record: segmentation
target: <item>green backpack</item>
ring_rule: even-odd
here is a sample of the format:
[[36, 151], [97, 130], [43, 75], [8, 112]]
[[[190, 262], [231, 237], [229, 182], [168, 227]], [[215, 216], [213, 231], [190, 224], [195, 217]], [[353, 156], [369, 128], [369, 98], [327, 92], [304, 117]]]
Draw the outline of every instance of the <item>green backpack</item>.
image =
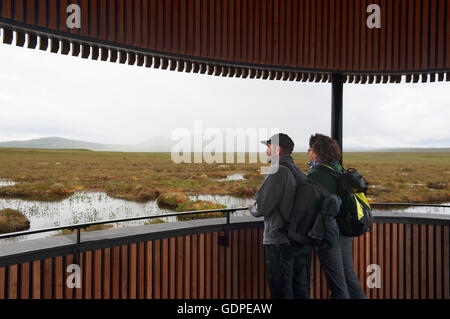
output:
[[370, 230], [373, 222], [373, 217], [371, 208], [365, 195], [365, 192], [367, 188], [367, 182], [359, 173], [356, 169], [349, 168], [340, 173], [335, 170], [330, 166], [321, 163], [317, 168], [331, 175], [336, 180], [338, 187], [338, 194], [341, 198], [342, 202], [341, 208], [337, 218], [340, 232], [346, 236], [352, 237], [359, 236]]

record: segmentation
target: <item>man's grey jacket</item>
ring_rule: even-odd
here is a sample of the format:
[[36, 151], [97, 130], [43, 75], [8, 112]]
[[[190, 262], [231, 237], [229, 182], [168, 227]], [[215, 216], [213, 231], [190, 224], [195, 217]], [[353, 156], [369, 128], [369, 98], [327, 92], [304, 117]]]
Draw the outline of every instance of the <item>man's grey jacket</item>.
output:
[[[279, 158], [279, 163], [272, 164], [268, 172], [265, 176], [261, 186], [255, 195], [255, 204], [249, 208], [251, 214], [256, 217], [264, 216], [264, 227], [263, 244], [281, 244], [289, 242], [286, 231], [286, 223], [293, 208], [297, 183], [294, 176], [287, 167], [281, 164], [290, 163], [294, 164], [293, 160], [291, 156], [283, 156]], [[306, 178], [302, 172], [304, 180]]]
[[[293, 222], [293, 227], [301, 227], [290, 234], [292, 238], [304, 244], [313, 244], [328, 248], [332, 247], [336, 244], [339, 237], [339, 230], [335, 217], [339, 212], [341, 201], [339, 197], [327, 191], [317, 183], [309, 181], [303, 172], [295, 166], [292, 157], [288, 156], [279, 157], [279, 164], [270, 165], [269, 173], [265, 177], [261, 186], [255, 196], [255, 204], [249, 208], [251, 213], [254, 217], [264, 216], [264, 228], [263, 245], [289, 243], [288, 230], [293, 231], [292, 227], [288, 228], [287, 221]], [[300, 219], [301, 224], [295, 223], [292, 219]]]

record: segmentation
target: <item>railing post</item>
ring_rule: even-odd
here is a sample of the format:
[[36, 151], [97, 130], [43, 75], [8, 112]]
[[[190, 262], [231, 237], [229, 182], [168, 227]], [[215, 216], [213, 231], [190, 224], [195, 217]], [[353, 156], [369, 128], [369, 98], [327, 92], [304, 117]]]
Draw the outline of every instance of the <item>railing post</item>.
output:
[[75, 264], [77, 264], [80, 266], [81, 266], [80, 263], [81, 258], [80, 257], [80, 251], [81, 233], [81, 229], [82, 228], [78, 227], [76, 229], [77, 232], [76, 237], [76, 241], [75, 258]]
[[[341, 149], [341, 154], [343, 150], [343, 75], [338, 73], [333, 73], [331, 79], [332, 77], [332, 99], [331, 122], [331, 137], [335, 139], [338, 143]], [[342, 153], [341, 155], [341, 164], [342, 162]]]
[[223, 228], [224, 234], [224, 236], [220, 236], [219, 239], [219, 245], [228, 247], [229, 245], [229, 233], [228, 235], [229, 230], [230, 218], [230, 213], [235, 212], [234, 210], [232, 211], [227, 211], [226, 214], [226, 223]]

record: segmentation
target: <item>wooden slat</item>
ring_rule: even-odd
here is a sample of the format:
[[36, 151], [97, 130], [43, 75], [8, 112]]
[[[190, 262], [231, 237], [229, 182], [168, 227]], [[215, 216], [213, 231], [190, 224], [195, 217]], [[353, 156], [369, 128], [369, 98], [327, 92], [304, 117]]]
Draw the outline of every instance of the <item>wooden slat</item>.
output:
[[141, 15], [142, 9], [142, 0], [136, 0], [134, 1], [133, 12], [133, 18], [131, 23], [133, 23], [133, 38], [132, 42], [134, 46], [140, 46], [142, 45], [141, 38], [142, 27], [141, 22], [142, 13]]
[[116, 39], [116, 23], [117, 25], [116, 17], [116, 13], [115, 0], [108, 0], [108, 41], [115, 41]]
[[252, 252], [251, 259], [252, 263], [251, 263], [252, 285], [252, 289], [251, 298], [256, 299], [258, 298], [258, 274], [256, 270], [258, 269], [259, 258], [258, 249], [258, 236], [257, 229], [251, 229], [251, 254]]
[[192, 235], [192, 267], [191, 272], [192, 276], [191, 285], [191, 298], [195, 299], [198, 298], [198, 259], [199, 261], [198, 252], [198, 235]]
[[239, 260], [238, 265], [239, 263], [239, 271], [238, 269], [239, 277], [239, 282], [238, 286], [239, 294], [239, 299], [244, 299], [245, 297], [245, 288], [246, 290], [245, 283], [245, 262], [244, 264], [245, 256], [245, 245], [242, 243], [245, 243], [245, 231], [243, 230], [239, 230], [239, 242], [241, 243], [239, 246], [239, 257], [238, 255]]
[[371, 237], [369, 232], [368, 232], [364, 235], [365, 237], [365, 245], [364, 249], [365, 257], [364, 268], [362, 269], [361, 280], [363, 289], [365, 289], [365, 293], [367, 297], [370, 296], [370, 291], [366, 283], [366, 279], [367, 275], [366, 271], [369, 264], [370, 266], [371, 262], [371, 250], [374, 245], [371, 241]]
[[92, 274], [93, 272], [92, 289], [93, 293], [92, 296], [93, 299], [101, 299], [102, 295], [102, 252], [99, 248], [93, 252], [93, 263], [92, 269], [93, 267]]
[[226, 231], [228, 232], [227, 236], [228, 236], [229, 245], [225, 248], [225, 297], [223, 298], [230, 299], [231, 299], [232, 295], [232, 242], [232, 232], [230, 231]]
[[36, 1], [38, 14], [37, 25], [38, 25], [42, 27], [47, 27], [47, 7], [46, 0], [38, 0]]
[[[174, 0], [172, 3], [172, 15], [171, 17], [173, 26], [171, 30], [172, 30], [172, 35], [171, 39], [172, 41], [171, 45], [172, 49], [172, 52], [176, 53], [180, 53], [185, 54], [185, 42], [186, 41], [180, 41], [180, 33], [182, 32], [184, 36], [184, 40], [185, 40], [185, 36], [186, 32], [185, 24], [180, 24], [180, 14], [183, 18], [183, 22], [185, 22], [186, 16], [186, 1], [180, 1], [184, 4], [182, 4], [178, 0]], [[180, 50], [180, 43], [182, 46], [183, 50]], [[180, 11], [180, 5], [182, 6]]]
[[208, 299], [212, 298], [213, 292], [213, 258], [212, 260], [213, 252], [212, 242], [213, 240], [212, 235], [211, 233], [207, 233], [205, 237], [205, 261], [206, 259], [205, 268], [205, 298], [209, 298]]
[[18, 265], [13, 265], [8, 267], [8, 285], [7, 289], [8, 289], [7, 295], [8, 299], [17, 299], [18, 297], [18, 283], [19, 285], [18, 276]]
[[[64, 289], [64, 285], [67, 285], [64, 281], [63, 256], [58, 256], [60, 257], [55, 257], [53, 262], [54, 268], [53, 274], [54, 276], [52, 280], [53, 286], [54, 284], [53, 291], [54, 291], [53, 298], [58, 299], [62, 299], [63, 297]], [[27, 279], [28, 285], [29, 283]]]
[[384, 226], [386, 225], [379, 223], [381, 224], [377, 224], [377, 246], [378, 260], [378, 264], [381, 268], [382, 272], [381, 283], [381, 289], [378, 290], [378, 298], [380, 299], [384, 298], [385, 294], [384, 295], [385, 288], [384, 283], [385, 285], [385, 280], [382, 279], [385, 278], [385, 270], [383, 266], [384, 264], [384, 248], [385, 250], [384, 241]]
[[212, 252], [211, 251], [212, 260], [212, 296], [210, 296], [214, 299], [218, 299], [218, 287], [219, 289], [218, 281], [219, 267], [218, 240], [218, 234], [219, 233], [215, 232], [212, 235], [212, 243], [211, 241], [212, 247], [211, 246]]
[[[31, 280], [30, 263], [28, 262], [20, 264], [20, 299], [28, 299], [31, 297], [30, 292], [30, 278]], [[1, 277], [1, 269], [0, 271], [0, 292], [2, 289], [2, 284], [4, 281]], [[1, 295], [1, 291], [0, 294], [0, 299], [2, 299]], [[59, 257], [60, 260], [63, 257]]]
[[[225, 298], [225, 266], [226, 262], [225, 257], [225, 245], [218, 245], [218, 264], [219, 268], [218, 275], [218, 298], [223, 299]], [[220, 237], [224, 238], [224, 232], [220, 232], [219, 235], [218, 233], [220, 239]]]
[[259, 282], [259, 294], [258, 298], [261, 299], [261, 298], [265, 298], [265, 290], [266, 282], [265, 271], [264, 266], [265, 268], [264, 255], [264, 247], [262, 243], [263, 243], [263, 229], [259, 227], [258, 232], [258, 239], [259, 261], [258, 274], [259, 274], [258, 278]]
[[191, 285], [191, 264], [192, 266], [191, 257], [191, 236], [187, 235], [188, 236], [184, 236], [184, 265], [183, 269], [184, 277], [184, 291], [183, 298], [188, 299], [192, 298], [191, 297], [190, 293]]
[[[379, 265], [377, 258], [377, 230], [377, 225], [375, 222], [372, 226], [370, 234], [371, 238], [371, 247], [370, 251], [371, 255], [371, 264], [374, 264]], [[368, 297], [370, 296], [371, 299], [376, 299], [377, 297], [377, 292], [379, 288], [370, 288], [370, 293]]]
[[136, 299], [137, 295], [137, 268], [138, 264], [137, 255], [137, 244], [130, 244], [129, 247], [129, 265], [128, 276], [129, 280], [128, 289], [128, 299]]
[[[14, 19], [20, 22], [23, 22], [24, 20], [24, 0], [15, 0], [14, 5]], [[51, 3], [57, 0], [50, 0], [50, 4]], [[53, 24], [52, 25], [53, 27]]]
[[[266, 22], [267, 28], [265, 34], [266, 32], [266, 44], [264, 50], [266, 54], [266, 56], [265, 63], [269, 64], [273, 64], [273, 31], [272, 33], [273, 25], [273, 17], [272, 12], [273, 0], [266, 0], [267, 2], [267, 8], [265, 16], [266, 18]], [[237, 33], [237, 36], [239, 36], [239, 33]]]
[[429, 15], [430, 26], [429, 31], [430, 29], [429, 48], [429, 68], [435, 68], [437, 65], [436, 61], [437, 45], [437, 30], [436, 26], [437, 16], [437, 0], [433, 0], [435, 1], [430, 1], [430, 17]]
[[278, 65], [280, 63], [279, 59], [280, 43], [280, 38], [279, 29], [280, 25], [279, 16], [279, 1], [274, 0], [273, 3], [273, 16], [272, 14], [273, 20], [273, 40], [272, 44], [273, 46], [273, 55], [272, 59], [273, 63]]
[[150, 42], [149, 47], [153, 49], [157, 49], [158, 47], [158, 35], [160, 35], [160, 29], [162, 28], [158, 28], [158, 16], [157, 1], [149, 1], [149, 23], [150, 27], [149, 30], [149, 34]]
[[279, 60], [278, 64], [283, 66], [286, 65], [286, 28], [287, 24], [286, 19], [286, 1], [277, 1], [279, 2], [278, 7], [279, 5], [279, 19], [278, 32], [279, 36], [278, 41], [279, 39], [279, 50], [278, 54]]
[[119, 299], [120, 297], [120, 247], [116, 246], [116, 247], [111, 248], [112, 255], [111, 260], [111, 298], [114, 299]]
[[161, 273], [162, 273], [161, 278], [161, 298], [164, 299], [168, 299], [169, 297], [169, 239], [165, 238], [161, 240]]
[[145, 297], [149, 299], [153, 298], [153, 265], [154, 261], [153, 256], [153, 243], [152, 241], [148, 241], [147, 243], [146, 241], [145, 252], [146, 256], [145, 269]]
[[171, 0], [164, 0], [164, 14], [163, 12], [164, 18], [164, 33], [163, 50], [168, 51], [172, 50], [171, 49], [171, 42], [172, 32], [171, 17], [170, 19], [172, 5]]
[[[25, 22], [29, 24], [35, 24], [36, 22], [36, 4], [35, 0], [26, 0], [26, 17]], [[64, 10], [65, 12], [65, 9]]]
[[409, 0], [408, 2], [407, 13], [407, 22], [406, 29], [407, 27], [406, 38], [407, 44], [406, 48], [407, 48], [405, 59], [406, 57], [406, 68], [410, 69], [411, 68], [413, 67], [414, 61], [414, 28], [416, 24], [420, 27], [420, 22], [416, 23], [419, 21], [414, 21], [414, 14], [415, 0]]
[[150, 16], [149, 11], [149, 0], [141, 0], [141, 38], [140, 43], [141, 47], [146, 48], [150, 47], [149, 46], [149, 20]]
[[115, 26], [116, 24], [115, 30], [116, 28], [116, 41], [123, 44], [125, 43], [125, 36], [126, 38], [125, 29], [125, 0], [117, 0], [115, 1], [116, 5], [116, 9], [115, 11], [116, 15]]
[[443, 298], [448, 299], [450, 298], [450, 271], [449, 273], [450, 265], [450, 231], [449, 233], [450, 226], [448, 225], [447, 225], [443, 227], [443, 257], [442, 255], [443, 263], [442, 269], [443, 271]]
[[435, 264], [434, 248], [435, 244], [434, 239], [434, 230], [435, 226], [431, 225], [426, 225], [427, 241], [427, 280], [428, 284], [427, 289], [427, 298], [431, 299], [435, 299], [434, 288], [437, 283], [435, 279], [434, 272], [434, 262]]
[[427, 226], [425, 225], [420, 225], [420, 279], [420, 298], [424, 299], [427, 298], [427, 238]]
[[111, 248], [104, 248], [102, 252], [101, 260], [102, 266], [102, 298], [105, 299], [110, 299], [111, 297], [111, 276], [112, 272], [111, 259]]
[[[399, 298], [398, 297], [398, 265], [400, 261], [398, 258], [398, 247], [399, 243], [398, 230], [398, 224], [393, 224], [391, 225], [392, 231], [391, 254], [391, 281], [390, 298], [395, 299]], [[366, 247], [366, 249], [370, 249], [370, 247]]]
[[215, 6], [215, 1], [209, 1], [208, 4], [208, 52], [207, 56], [211, 58], [215, 56], [215, 26], [216, 28], [215, 21], [215, 11], [214, 4]]
[[231, 270], [232, 278], [231, 280], [232, 284], [232, 292], [231, 294], [233, 299], [235, 299], [239, 298], [239, 277], [240, 279], [239, 272], [239, 252], [240, 248], [239, 241], [239, 231], [235, 229], [232, 233], [231, 237], [232, 243], [232, 272]]
[[183, 288], [184, 274], [183, 270], [184, 260], [184, 246], [183, 237], [179, 236], [178, 238], [177, 236], [177, 254], [176, 263], [177, 271], [176, 269], [177, 274], [176, 283], [176, 298], [179, 299], [183, 298]]
[[170, 268], [169, 275], [169, 298], [172, 299], [176, 298], [176, 275], [177, 271], [174, 270], [178, 269], [176, 267], [177, 254], [176, 245], [176, 238], [170, 238], [169, 241], [169, 270]]
[[0, 267], [0, 299], [5, 299], [6, 297], [6, 267]]
[[[422, 43], [429, 43], [429, 26], [430, 26], [428, 18], [429, 18], [429, 8], [430, 2], [425, 0], [422, 4], [421, 14], [422, 16], [422, 24], [421, 22], [422, 28]], [[421, 51], [421, 63], [420, 68], [424, 69], [428, 68], [429, 62], [429, 49], [427, 44], [426, 46], [422, 46]]]
[[[228, 22], [229, 18], [228, 17], [228, 9], [229, 1], [227, 0], [221, 2], [221, 27], [220, 33], [221, 43], [220, 57], [225, 60], [228, 59]], [[194, 17], [191, 21], [195, 21]], [[193, 35], [194, 34], [194, 30], [192, 30]], [[195, 52], [195, 48], [194, 46], [194, 50]]]
[[43, 298], [46, 299], [52, 299], [53, 295], [53, 289], [52, 285], [53, 279], [52, 281], [53, 271], [53, 262], [52, 258], [48, 258], [43, 261]]
[[92, 272], [93, 274], [92, 265], [92, 251], [88, 251], [83, 254], [84, 256], [84, 268], [83, 285], [84, 293], [83, 298], [86, 299], [92, 299], [92, 285], [93, 287], [92, 278]]
[[355, 268], [358, 277], [360, 281], [361, 287], [365, 287], [364, 277], [365, 279], [365, 266], [364, 268], [365, 260], [365, 254], [366, 240], [365, 236], [360, 236], [356, 239], [358, 240], [358, 247], [357, 254], [353, 255], [353, 259], [358, 261], [357, 262], [357, 266]]
[[404, 228], [404, 224], [399, 224], [398, 227], [398, 266], [397, 264], [398, 270], [398, 298], [403, 299], [404, 299], [405, 295], [404, 287], [405, 283], [404, 274], [405, 256], [404, 251], [405, 253], [405, 244], [406, 244]]
[[421, 21], [422, 23], [421, 14], [421, 7], [423, 6], [422, 1], [417, 0], [415, 1], [414, 18], [414, 53], [414, 61], [413, 66], [416, 70], [420, 68], [421, 58], [421, 32], [422, 26]]
[[406, 223], [405, 228], [405, 276], [404, 283], [405, 299], [411, 299], [412, 297], [412, 270], [411, 272], [412, 264], [412, 225]]
[[[353, 69], [354, 67], [354, 53], [355, 39], [354, 41], [355, 33], [355, 28], [353, 27], [355, 19], [355, 11], [353, 10], [349, 10], [348, 16], [347, 27], [346, 32], [347, 30], [348, 42], [347, 40], [348, 45], [347, 64], [348, 68]], [[355, 1], [358, 1], [356, 0], [349, 0], [348, 8], [354, 8], [355, 6]]]
[[205, 298], [206, 294], [206, 282], [205, 278], [206, 270], [206, 257], [205, 238], [205, 234], [201, 233], [199, 236], [199, 271], [198, 286], [199, 284], [198, 291], [198, 298], [201, 299]]
[[443, 227], [441, 226], [435, 226], [435, 254], [434, 252], [435, 257], [435, 261], [434, 270], [436, 275], [435, 278], [435, 297], [441, 300], [442, 296], [442, 241], [442, 233], [441, 231]]
[[0, 6], [0, 12], [2, 17], [7, 18], [12, 18], [12, 0], [3, 0]]
[[201, 24], [202, 28], [201, 37], [201, 56], [204, 57], [208, 56], [208, 32], [210, 27], [209, 24], [210, 23], [209, 18], [208, 4], [211, 2], [207, 0], [201, 0]]
[[415, 224], [416, 225], [412, 225], [412, 298], [417, 299], [420, 297], [419, 266], [420, 259], [419, 254], [419, 225]]
[[79, 34], [83, 36], [89, 36], [90, 34], [90, 29], [94, 22], [94, 18], [90, 12], [90, 3], [89, 5], [90, 0], [80, 0], [79, 3], [81, 11], [81, 27], [79, 30]]
[[154, 241], [153, 242], [153, 273], [153, 298], [156, 299], [160, 299], [161, 297], [161, 262], [160, 264], [161, 256], [161, 240], [156, 240]]
[[[327, 65], [324, 62], [324, 56], [328, 53], [325, 48], [325, 44], [324, 42], [327, 38], [323, 35], [326, 34], [325, 29], [327, 29], [328, 24], [326, 4], [327, 1], [321, 0], [317, 0], [317, 25], [315, 37], [317, 40], [316, 44], [317, 52], [317, 56], [315, 60], [315, 69], [321, 65]], [[324, 20], [327, 23], [323, 23]]]
[[103, 40], [106, 40], [108, 35], [107, 36], [108, 28], [107, 20], [108, 14], [108, 8], [107, 4], [108, 4], [107, 0], [97, 0], [99, 9], [98, 10], [98, 37]]
[[385, 254], [384, 258], [385, 262], [383, 267], [385, 275], [384, 290], [384, 298], [386, 299], [390, 299], [391, 297], [390, 291], [392, 278], [391, 277], [391, 269], [392, 265], [391, 260], [391, 245], [393, 244], [391, 241], [391, 224], [385, 224], [384, 227], [385, 247], [384, 245]]
[[129, 284], [128, 277], [129, 269], [128, 260], [129, 250], [127, 245], [123, 245], [121, 246], [120, 257], [120, 298], [123, 299], [127, 299], [128, 297], [128, 288]]
[[[450, 65], [450, 41], [447, 36], [447, 38], [445, 40], [446, 44], [445, 64], [447, 67]], [[446, 30], [445, 34], [449, 35], [450, 33], [450, 23], [448, 23], [448, 20], [450, 16], [450, 4], [449, 6], [447, 2], [446, 11], [446, 17], [447, 21], [446, 26]], [[450, 81], [450, 72], [447, 72], [447, 77], [446, 81]]]
[[[99, 0], [90, 0], [86, 2], [88, 2], [89, 12], [89, 19], [88, 17], [89, 25], [89, 36], [92, 37], [98, 37], [99, 33], [99, 10], [98, 6], [99, 4]], [[104, 6], [103, 9], [101, 6], [100, 11], [101, 11], [105, 10]]]

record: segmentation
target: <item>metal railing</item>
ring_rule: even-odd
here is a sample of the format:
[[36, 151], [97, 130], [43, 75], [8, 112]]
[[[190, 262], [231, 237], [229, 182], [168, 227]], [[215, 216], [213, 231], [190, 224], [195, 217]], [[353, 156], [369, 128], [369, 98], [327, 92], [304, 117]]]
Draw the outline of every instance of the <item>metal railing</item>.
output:
[[[240, 207], [238, 208], [233, 208], [217, 209], [194, 211], [174, 213], [157, 215], [133, 217], [129, 218], [106, 220], [87, 223], [55, 227], [26, 231], [15, 232], [3, 234], [0, 234], [0, 240], [10, 238], [34, 234], [41, 233], [65, 230], [77, 231], [77, 244], [81, 243], [81, 230], [93, 226], [116, 223], [123, 222], [127, 222], [150, 219], [183, 216], [210, 213], [222, 213], [226, 218], [226, 224], [230, 224], [230, 214], [240, 211], [242, 211], [249, 209], [245, 207]], [[371, 203], [371, 207], [427, 207], [450, 208], [450, 205], [436, 204], [412, 203]]]

